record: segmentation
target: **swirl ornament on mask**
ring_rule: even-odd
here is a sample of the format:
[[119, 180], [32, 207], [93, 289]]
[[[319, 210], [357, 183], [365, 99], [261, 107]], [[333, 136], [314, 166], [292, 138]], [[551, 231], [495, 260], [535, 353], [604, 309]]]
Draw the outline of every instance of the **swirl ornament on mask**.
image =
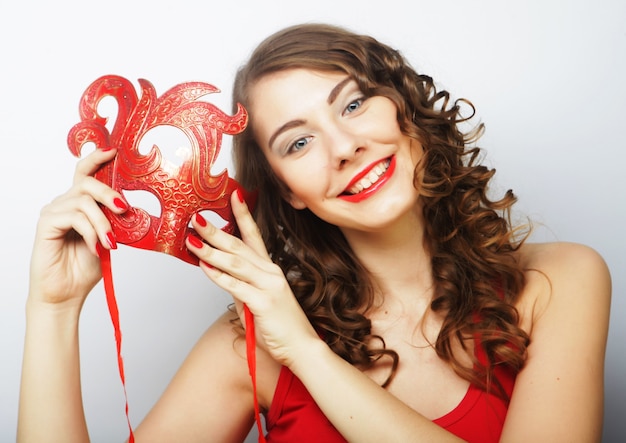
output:
[[[142, 96], [139, 99], [131, 82], [120, 76], [108, 75], [99, 78], [88, 87], [82, 96], [79, 107], [81, 121], [72, 127], [68, 135], [68, 145], [71, 152], [79, 158], [84, 144], [91, 142], [99, 149], [110, 147], [119, 149], [116, 157], [96, 172], [95, 177], [120, 192], [134, 190], [147, 191], [157, 197], [161, 207], [160, 217], [155, 216], [138, 207], [132, 207], [122, 215], [117, 215], [104, 208], [105, 213], [110, 220], [117, 242], [139, 248], [167, 253], [192, 264], [198, 264], [198, 259], [185, 248], [185, 237], [194, 231], [189, 225], [192, 215], [199, 211], [208, 210], [217, 213], [227, 224], [221, 229], [236, 234], [236, 228], [229, 202], [230, 194], [241, 186], [229, 176], [226, 170], [215, 176], [211, 175], [211, 169], [219, 153], [223, 134], [234, 135], [244, 131], [248, 118], [246, 110], [239, 104], [235, 115], [229, 116], [212, 104], [197, 99], [220, 90], [212, 85], [200, 82], [183, 83], [175, 86], [158, 98], [153, 84], [144, 79], [138, 79]], [[149, 130], [164, 125], [180, 129], [189, 138], [191, 153], [179, 166], [164, 158], [158, 145], [154, 145], [146, 155], [140, 153], [139, 146], [142, 138]], [[106, 126], [108, 119], [98, 114], [98, 106], [104, 97], [113, 97], [117, 104], [117, 116], [110, 131]], [[251, 196], [244, 193], [246, 200], [251, 204]]]

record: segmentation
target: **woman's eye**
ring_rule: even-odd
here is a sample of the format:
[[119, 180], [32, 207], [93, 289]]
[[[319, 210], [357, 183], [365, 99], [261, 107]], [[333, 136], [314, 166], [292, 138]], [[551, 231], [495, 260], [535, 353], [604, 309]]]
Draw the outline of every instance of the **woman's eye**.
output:
[[289, 144], [288, 151], [290, 153], [299, 151], [302, 149], [309, 143], [310, 139], [310, 137], [305, 137], [297, 140], [290, 145]]
[[358, 98], [358, 99], [351, 101], [345, 109], [343, 114], [348, 114], [353, 112], [359, 108], [360, 108], [364, 100], [364, 98]]

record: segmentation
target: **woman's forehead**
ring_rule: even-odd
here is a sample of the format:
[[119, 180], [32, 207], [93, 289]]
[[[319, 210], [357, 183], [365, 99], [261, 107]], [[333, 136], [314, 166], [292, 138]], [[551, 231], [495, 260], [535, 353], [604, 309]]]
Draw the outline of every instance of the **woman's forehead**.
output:
[[326, 71], [302, 68], [295, 68], [270, 73], [263, 76], [259, 79], [251, 86], [249, 95], [252, 101], [261, 94], [264, 90], [271, 89], [274, 93], [281, 89], [286, 90], [289, 88], [293, 91], [305, 92], [313, 87], [320, 86], [322, 87], [339, 82], [349, 75], [341, 71]]

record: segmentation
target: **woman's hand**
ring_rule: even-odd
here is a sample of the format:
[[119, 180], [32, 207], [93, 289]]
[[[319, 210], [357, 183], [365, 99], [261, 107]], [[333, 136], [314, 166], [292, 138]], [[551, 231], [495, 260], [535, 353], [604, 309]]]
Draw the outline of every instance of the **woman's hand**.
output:
[[303, 340], [320, 340], [294, 296], [280, 267], [273, 263], [265, 247], [257, 226], [239, 193], [234, 192], [231, 198], [231, 203], [241, 236], [241, 240], [208, 223], [199, 213], [193, 220], [194, 228], [204, 240], [191, 236], [187, 239], [187, 246], [200, 260], [200, 266], [210, 279], [233, 296], [239, 316], [245, 326], [243, 311], [244, 303], [254, 315], [258, 345], [264, 348], [280, 363], [288, 367], [303, 349]]
[[93, 177], [98, 168], [115, 156], [115, 149], [105, 151], [98, 149], [79, 161], [76, 168], [72, 187], [65, 193], [59, 196], [42, 209], [37, 228], [31, 261], [29, 300], [53, 304], [70, 303], [77, 302], [79, 307], [101, 276], [97, 251], [101, 247], [111, 249], [116, 247], [110, 224], [99, 206], [100, 203], [117, 213], [123, 213], [128, 207], [120, 194]]

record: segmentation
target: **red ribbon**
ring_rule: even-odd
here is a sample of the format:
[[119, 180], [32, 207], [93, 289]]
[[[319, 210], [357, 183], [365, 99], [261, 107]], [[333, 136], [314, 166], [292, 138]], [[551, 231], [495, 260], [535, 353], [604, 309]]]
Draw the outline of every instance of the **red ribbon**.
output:
[[134, 436], [129, 416], [128, 398], [126, 389], [124, 367], [121, 352], [122, 337], [119, 319], [119, 313], [113, 284], [111, 267], [110, 250], [103, 248], [99, 248], [99, 253], [101, 261], [101, 267], [107, 304], [114, 329], [116, 343], [118, 366], [119, 372], [123, 387], [125, 399], [125, 411], [130, 434], [127, 442], [134, 443]]
[[260, 416], [260, 411], [257, 394], [256, 371], [256, 339], [253, 315], [247, 306], [244, 303], [244, 314], [246, 326], [246, 350], [249, 372], [252, 380], [253, 394], [253, 398], [255, 418], [259, 434], [259, 442], [265, 443], [265, 441]]

